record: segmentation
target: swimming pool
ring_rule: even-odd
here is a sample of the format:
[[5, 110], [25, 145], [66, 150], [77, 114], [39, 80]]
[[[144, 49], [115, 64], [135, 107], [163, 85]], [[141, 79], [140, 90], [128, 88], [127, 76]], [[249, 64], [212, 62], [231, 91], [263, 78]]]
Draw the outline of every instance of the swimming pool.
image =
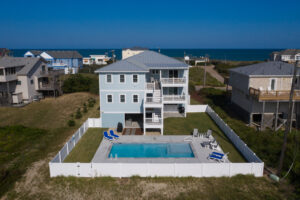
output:
[[138, 144], [132, 143], [115, 143], [117, 144], [113, 144], [110, 152], [108, 155], [109, 158], [113, 157], [114, 159], [115, 157], [122, 158], [190, 158], [194, 157], [194, 154], [189, 143], [145, 143], [141, 144], [137, 143]]

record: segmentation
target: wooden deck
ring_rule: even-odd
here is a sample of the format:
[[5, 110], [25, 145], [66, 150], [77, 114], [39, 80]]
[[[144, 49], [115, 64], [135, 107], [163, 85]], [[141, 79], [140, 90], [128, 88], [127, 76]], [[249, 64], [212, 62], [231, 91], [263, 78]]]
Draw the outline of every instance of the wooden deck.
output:
[[[275, 90], [273, 91], [261, 90], [253, 88], [249, 88], [249, 95], [253, 97], [259, 101], [288, 101], [290, 96], [290, 90]], [[293, 100], [296, 101], [300, 101], [300, 90], [295, 90]]]

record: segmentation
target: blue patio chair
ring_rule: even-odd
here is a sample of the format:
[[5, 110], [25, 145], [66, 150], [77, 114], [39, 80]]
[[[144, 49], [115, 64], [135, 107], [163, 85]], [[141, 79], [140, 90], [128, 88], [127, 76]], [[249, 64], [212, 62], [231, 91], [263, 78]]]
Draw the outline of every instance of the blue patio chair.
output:
[[214, 154], [215, 153], [211, 153], [211, 155], [210, 153], [208, 159], [210, 159], [220, 162], [224, 162], [225, 160], [224, 159], [225, 157], [223, 153], [223, 156]]
[[110, 135], [114, 137], [116, 139], [120, 138], [119, 137], [119, 136], [115, 134], [113, 130], [110, 130]]
[[113, 137], [109, 136], [107, 131], [104, 131], [104, 138], [110, 141], [114, 140], [113, 139]]
[[219, 156], [222, 156], [222, 158], [225, 154], [220, 153], [216, 152], [212, 152], [212, 154]]

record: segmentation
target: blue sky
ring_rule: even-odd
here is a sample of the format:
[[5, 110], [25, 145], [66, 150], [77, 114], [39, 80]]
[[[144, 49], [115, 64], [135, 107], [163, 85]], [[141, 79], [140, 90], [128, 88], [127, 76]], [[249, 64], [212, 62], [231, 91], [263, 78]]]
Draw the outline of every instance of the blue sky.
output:
[[238, 0], [220, 0], [193, 1], [189, 0], [179, 1], [175, 0], [171, 1], [158, 0], [144, 1], [120, 1], [116, 0], [112, 1], [88, 0], [81, 1], [57, 0], [46, 1], [26, 0], [0, 1], [0, 47], [17, 48], [121, 48], [135, 46], [143, 46], [151, 48], [300, 48], [300, 0], [294, 0], [260, 0]]

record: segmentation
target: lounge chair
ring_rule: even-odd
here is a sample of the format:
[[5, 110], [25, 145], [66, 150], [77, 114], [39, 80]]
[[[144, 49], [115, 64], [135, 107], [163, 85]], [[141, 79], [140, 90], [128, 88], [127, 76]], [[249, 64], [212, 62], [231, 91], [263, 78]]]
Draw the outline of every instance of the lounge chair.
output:
[[112, 141], [114, 138], [110, 136], [109, 136], [107, 131], [104, 131], [104, 138], [110, 141]]
[[115, 134], [113, 130], [110, 130], [110, 134], [113, 138], [118, 139], [119, 137], [119, 136]]
[[198, 137], [199, 134], [198, 129], [194, 129], [193, 131], [193, 135], [194, 137]]
[[218, 162], [225, 162], [225, 157], [224, 153], [222, 157], [222, 155], [218, 155], [216, 154], [221, 154], [216, 152], [214, 153], [209, 154], [208, 159], [210, 159], [214, 160]]
[[222, 156], [222, 158], [225, 154], [217, 152], [213, 152], [211, 153], [218, 156]]

